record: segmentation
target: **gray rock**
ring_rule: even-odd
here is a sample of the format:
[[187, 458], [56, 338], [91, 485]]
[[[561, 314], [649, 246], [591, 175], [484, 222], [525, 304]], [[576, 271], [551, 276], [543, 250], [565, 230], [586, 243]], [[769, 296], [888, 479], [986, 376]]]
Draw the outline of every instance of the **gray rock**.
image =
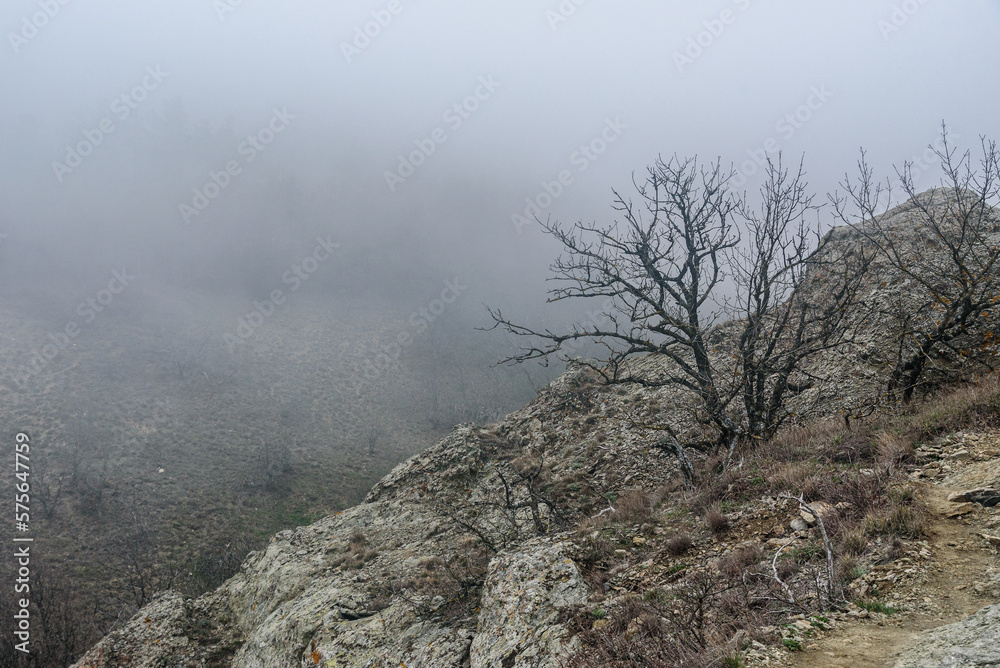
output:
[[[815, 511], [825, 523], [828, 519], [836, 514], [836, 508], [827, 502], [817, 501], [809, 504], [813, 511]], [[800, 512], [800, 517], [807, 525], [812, 526], [817, 523], [816, 518], [810, 513], [803, 509]]]
[[986, 507], [992, 507], [1000, 505], [1000, 491], [990, 488], [980, 488], [959, 492], [954, 492], [948, 495], [948, 500], [952, 502], [963, 502], [976, 503]]
[[896, 663], [894, 668], [1000, 668], [1000, 604], [986, 608], [960, 622], [924, 632]]
[[974, 512], [975, 508], [974, 504], [968, 503], [958, 503], [944, 512], [945, 517], [952, 518], [968, 514]]
[[794, 531], [798, 532], [801, 531], [805, 531], [808, 529], [808, 525], [805, 520], [800, 517], [795, 517], [790, 523], [790, 528]]
[[561, 611], [569, 607], [585, 603], [587, 599], [587, 589], [579, 569], [566, 553], [567, 543], [541, 539], [524, 544], [517, 552], [501, 555], [491, 562], [483, 593], [478, 629], [471, 648], [471, 668], [555, 668], [563, 656], [567, 628], [559, 621]]

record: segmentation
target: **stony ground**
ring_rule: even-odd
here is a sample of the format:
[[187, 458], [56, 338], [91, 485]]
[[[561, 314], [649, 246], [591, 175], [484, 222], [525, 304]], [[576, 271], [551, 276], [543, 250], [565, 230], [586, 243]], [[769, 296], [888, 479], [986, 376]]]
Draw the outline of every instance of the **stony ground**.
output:
[[893, 666], [901, 653], [912, 646], [922, 632], [961, 620], [1000, 599], [1000, 539], [988, 540], [1000, 534], [1000, 504], [991, 508], [948, 499], [966, 490], [990, 487], [996, 489], [1000, 480], [1000, 433], [959, 433], [917, 452], [927, 463], [911, 475], [933, 517], [925, 547], [912, 558], [907, 557], [866, 575], [864, 579], [881, 593], [880, 600], [900, 611], [892, 615], [858, 613], [841, 615], [829, 632], [806, 641], [802, 652], [765, 653], [749, 665], [778, 665], [799, 668], [871, 668]]

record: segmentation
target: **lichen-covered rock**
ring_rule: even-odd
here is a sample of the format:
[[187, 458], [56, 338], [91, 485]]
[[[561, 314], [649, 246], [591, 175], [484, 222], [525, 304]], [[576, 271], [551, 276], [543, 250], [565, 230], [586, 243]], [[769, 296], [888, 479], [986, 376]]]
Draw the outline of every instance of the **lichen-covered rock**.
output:
[[231, 613], [222, 599], [210, 595], [196, 601], [186, 600], [177, 592], [164, 592], [159, 595], [121, 628], [113, 632], [76, 664], [74, 668], [159, 668], [165, 665], [188, 666], [217, 665], [214, 661], [220, 657], [229, 657], [242, 643], [242, 637], [234, 627]]
[[895, 668], [1000, 668], [1000, 605], [992, 605], [962, 621], [925, 632], [918, 639], [895, 664]]
[[567, 629], [560, 621], [560, 613], [570, 607], [586, 603], [587, 589], [579, 570], [566, 551], [568, 543], [539, 539], [528, 542], [515, 551], [498, 556], [491, 562], [483, 593], [477, 633], [471, 647], [471, 668], [492, 668], [500, 665], [509, 668], [547, 668], [557, 666], [560, 658], [571, 643], [566, 643]]

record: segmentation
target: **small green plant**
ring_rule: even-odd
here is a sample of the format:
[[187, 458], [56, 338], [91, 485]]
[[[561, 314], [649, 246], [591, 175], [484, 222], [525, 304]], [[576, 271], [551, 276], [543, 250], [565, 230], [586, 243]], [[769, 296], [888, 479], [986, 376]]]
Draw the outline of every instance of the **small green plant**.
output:
[[900, 609], [875, 601], [867, 601], [859, 600], [855, 602], [855, 604], [871, 613], [878, 613], [888, 615], [892, 615], [900, 612]]
[[810, 625], [815, 628], [823, 631], [827, 630], [829, 621], [827, 618], [819, 617], [811, 617], [809, 620]]
[[740, 654], [732, 654], [734, 655], [727, 656], [723, 658], [722, 665], [725, 668], [745, 668], [746, 664], [743, 658]]
[[646, 590], [643, 594], [643, 599], [648, 602], [665, 602], [667, 598], [666, 594], [658, 588]]
[[591, 615], [596, 619], [605, 619], [607, 614], [606, 610], [598, 607], [591, 611]]
[[782, 644], [790, 651], [802, 651], [803, 649], [802, 643], [793, 638], [786, 638], [782, 640]]
[[684, 563], [677, 563], [671, 567], [667, 572], [668, 576], [674, 575], [684, 571], [688, 568], [688, 565]]

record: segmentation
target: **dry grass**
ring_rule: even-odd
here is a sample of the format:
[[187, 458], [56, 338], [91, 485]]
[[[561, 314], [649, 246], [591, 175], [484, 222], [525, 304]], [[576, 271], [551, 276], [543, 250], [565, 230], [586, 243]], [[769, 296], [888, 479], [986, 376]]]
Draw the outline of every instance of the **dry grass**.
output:
[[654, 500], [644, 490], [636, 489], [627, 492], [617, 499], [615, 519], [624, 524], [639, 524], [647, 522], [652, 518]]
[[807, 499], [813, 499], [817, 497], [821, 487], [825, 472], [819, 463], [812, 461], [797, 461], [781, 465], [773, 472], [769, 478], [771, 482], [771, 488], [777, 492], [786, 492], [803, 495]]
[[693, 542], [689, 535], [683, 532], [679, 532], [670, 538], [665, 545], [666, 550], [672, 555], [677, 556], [681, 556], [690, 550], [693, 546]]
[[[618, 499], [616, 518], [605, 517], [595, 524], [622, 526], [661, 522], [675, 531], [664, 543], [660, 559], [674, 561], [694, 548], [689, 517], [703, 517], [705, 530], [696, 535], [731, 533], [734, 543], [744, 521], [732, 528], [725, 512], [787, 491], [810, 501], [824, 501], [837, 507], [837, 512], [823, 519], [834, 546], [835, 568], [840, 586], [851, 582], [877, 564], [892, 562], [907, 552], [906, 542], [926, 535], [928, 517], [906, 476], [915, 460], [915, 443], [962, 429], [1000, 424], [1000, 381], [991, 379], [944, 393], [932, 399], [849, 424], [838, 418], [788, 430], [747, 453], [740, 469], [721, 472], [718, 458], [705, 458], [695, 464], [700, 481], [693, 493], [679, 488], [666, 492], [659, 516], [657, 502], [632, 491]], [[582, 648], [562, 665], [568, 668], [599, 666], [625, 667], [741, 666], [736, 647], [727, 644], [739, 632], [753, 634], [760, 626], [780, 625], [785, 615], [804, 611], [773, 604], [784, 597], [771, 576], [770, 556], [760, 546], [732, 549], [713, 564], [718, 581], [710, 586], [698, 582], [700, 568], [680, 569], [676, 577], [624, 604], [601, 604], [608, 608], [606, 620], [597, 625], [589, 609], [573, 622]], [[791, 586], [806, 613], [823, 609], [818, 582], [826, 567], [826, 553], [817, 537], [786, 550], [775, 564], [779, 577]], [[622, 542], [586, 539], [581, 546], [589, 556], [589, 572], [598, 584], [628, 568], [627, 559], [610, 556]], [[696, 632], [675, 625], [675, 611], [697, 598], [704, 593], [706, 625]], [[746, 604], [751, 600], [772, 600], [759, 608]]]
[[379, 553], [374, 549], [369, 548], [369, 541], [366, 535], [359, 529], [355, 529], [350, 536], [349, 541], [342, 553], [332, 558], [330, 563], [333, 568], [356, 569], [360, 569], [368, 562], [376, 557]]
[[980, 428], [990, 428], [1000, 426], [1000, 376], [994, 374], [954, 389], [946, 390], [928, 398], [918, 406], [909, 422], [908, 435], [914, 440], [920, 441], [961, 429]]
[[879, 467], [888, 471], [894, 471], [900, 467], [914, 462], [914, 449], [912, 441], [898, 434], [887, 432], [881, 432], [875, 437]]
[[707, 510], [704, 517], [705, 523], [713, 534], [722, 534], [730, 528], [730, 518], [714, 507]]

